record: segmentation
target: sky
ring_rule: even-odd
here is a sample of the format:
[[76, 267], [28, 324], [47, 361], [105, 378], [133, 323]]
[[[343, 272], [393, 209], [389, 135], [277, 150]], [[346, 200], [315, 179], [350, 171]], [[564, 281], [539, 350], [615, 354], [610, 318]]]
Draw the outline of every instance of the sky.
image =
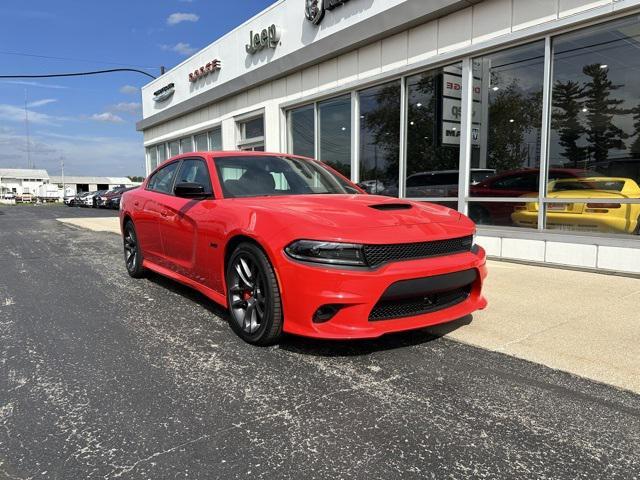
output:
[[[0, 75], [50, 74], [124, 67], [139, 68], [158, 76], [160, 65], [171, 68], [271, 4], [274, 0], [111, 0], [107, 1], [49, 0], [5, 0], [0, 5]], [[27, 168], [27, 144], [35, 168], [45, 168], [50, 175], [60, 175], [62, 159], [66, 175], [144, 176], [144, 152], [141, 133], [136, 131], [135, 124], [141, 117], [141, 87], [151, 79], [138, 73], [125, 72], [72, 78], [0, 80], [0, 168]], [[29, 144], [25, 119], [25, 103], [29, 119]]]

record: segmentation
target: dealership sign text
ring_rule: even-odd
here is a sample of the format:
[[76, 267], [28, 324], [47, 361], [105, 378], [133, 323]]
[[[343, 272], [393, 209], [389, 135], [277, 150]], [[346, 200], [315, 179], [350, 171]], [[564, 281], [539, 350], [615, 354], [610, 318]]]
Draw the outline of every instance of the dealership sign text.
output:
[[189, 82], [195, 82], [200, 78], [204, 77], [217, 70], [221, 69], [221, 63], [219, 59], [214, 59], [205, 65], [198, 68], [193, 72], [189, 73]]
[[253, 54], [265, 48], [274, 48], [278, 45], [280, 38], [280, 32], [278, 28], [274, 23], [272, 25], [264, 29], [260, 32], [256, 32], [250, 31], [249, 36], [249, 42], [246, 46], [247, 53]]

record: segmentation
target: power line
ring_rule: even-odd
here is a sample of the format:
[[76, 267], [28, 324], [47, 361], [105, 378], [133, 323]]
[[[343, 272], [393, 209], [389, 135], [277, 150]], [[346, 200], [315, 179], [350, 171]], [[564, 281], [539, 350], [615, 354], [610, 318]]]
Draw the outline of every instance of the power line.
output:
[[0, 79], [9, 79], [32, 78], [43, 78], [66, 77], [71, 77], [93, 75], [116, 72], [134, 72], [143, 74], [153, 79], [158, 78], [145, 71], [131, 68], [118, 68], [114, 69], [111, 69], [82, 72], [51, 74], [25, 75], [0, 75]]
[[142, 68], [149, 69], [159, 69], [159, 67], [146, 66], [140, 65], [112, 62], [83, 59], [66, 57], [61, 57], [44, 55], [23, 53], [18, 52], [6, 51], [0, 51], [0, 54], [6, 55], [21, 56], [27, 57], [49, 59], [70, 61], [74, 61], [98, 64], [110, 65], [128, 67]]

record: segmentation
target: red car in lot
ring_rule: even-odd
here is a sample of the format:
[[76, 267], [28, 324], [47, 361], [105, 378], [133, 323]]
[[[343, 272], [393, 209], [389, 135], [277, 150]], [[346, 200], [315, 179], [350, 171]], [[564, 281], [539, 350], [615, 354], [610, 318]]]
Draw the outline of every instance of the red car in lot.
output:
[[234, 331], [247, 342], [260, 345], [275, 343], [283, 331], [304, 336], [338, 339], [369, 338], [392, 332], [413, 329], [455, 320], [487, 305], [480, 288], [486, 275], [485, 251], [474, 243], [475, 224], [458, 212], [441, 206], [367, 194], [326, 165], [314, 160], [289, 155], [254, 152], [207, 152], [186, 154], [167, 160], [150, 175], [140, 188], [125, 193], [121, 200], [120, 217], [127, 273], [138, 278], [148, 269], [192, 287], [230, 310], [229, 322]]

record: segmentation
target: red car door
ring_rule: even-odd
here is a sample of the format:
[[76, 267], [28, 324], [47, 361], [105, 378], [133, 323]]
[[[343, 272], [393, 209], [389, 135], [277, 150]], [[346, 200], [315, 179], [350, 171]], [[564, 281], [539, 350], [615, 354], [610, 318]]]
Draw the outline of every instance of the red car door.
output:
[[182, 161], [174, 186], [180, 183], [196, 183], [204, 186], [205, 198], [200, 199], [182, 198], [175, 195], [165, 195], [160, 206], [160, 214], [162, 218], [160, 224], [160, 233], [162, 240], [164, 259], [169, 268], [182, 275], [198, 282], [214, 288], [213, 275], [213, 263], [212, 258], [216, 243], [211, 241], [212, 236], [211, 225], [214, 220], [217, 206], [216, 201], [212, 198], [213, 194], [209, 173], [205, 160], [201, 158], [187, 158]]
[[134, 221], [140, 244], [144, 257], [154, 262], [164, 266], [163, 258], [164, 254], [160, 232], [160, 224], [162, 220], [160, 205], [165, 197], [171, 194], [179, 162], [173, 162], [158, 170], [152, 175], [143, 191], [136, 195], [133, 208], [136, 213]]

